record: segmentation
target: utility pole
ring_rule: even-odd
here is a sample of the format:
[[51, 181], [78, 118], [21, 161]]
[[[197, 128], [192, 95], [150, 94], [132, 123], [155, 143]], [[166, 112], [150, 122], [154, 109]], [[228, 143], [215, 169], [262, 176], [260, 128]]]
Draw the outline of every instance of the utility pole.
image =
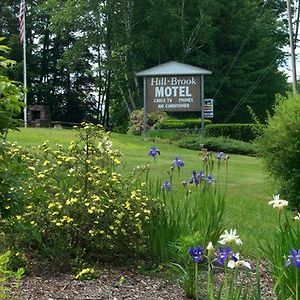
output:
[[287, 4], [288, 21], [289, 29], [290, 50], [291, 54], [292, 68], [292, 81], [293, 93], [294, 95], [297, 94], [297, 84], [296, 69], [295, 52], [294, 37], [292, 23], [291, 8], [291, 4], [290, 0], [286, 0]]

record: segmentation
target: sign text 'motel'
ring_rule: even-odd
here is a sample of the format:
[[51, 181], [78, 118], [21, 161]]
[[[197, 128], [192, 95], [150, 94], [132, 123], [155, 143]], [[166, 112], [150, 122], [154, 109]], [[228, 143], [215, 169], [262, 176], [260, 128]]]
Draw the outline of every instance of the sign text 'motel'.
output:
[[146, 81], [147, 89], [147, 112], [158, 111], [200, 111], [200, 77], [192, 76], [157, 76], [155, 77], [147, 77]]

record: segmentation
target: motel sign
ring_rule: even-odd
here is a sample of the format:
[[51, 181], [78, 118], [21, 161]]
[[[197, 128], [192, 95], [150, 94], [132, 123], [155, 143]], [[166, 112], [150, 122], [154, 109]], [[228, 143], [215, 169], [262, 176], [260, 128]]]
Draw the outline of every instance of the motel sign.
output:
[[148, 77], [146, 80], [148, 101], [147, 102], [147, 112], [158, 111], [200, 111], [200, 77], [192, 76], [165, 76], [161, 77]]
[[176, 112], [180, 111], [184, 112], [191, 111], [201, 111], [202, 125], [202, 132], [204, 132], [204, 75], [210, 75], [211, 71], [201, 68], [172, 61], [154, 67], [137, 73], [136, 76], [143, 77], [144, 83], [144, 135], [146, 136], [147, 113], [152, 112], [161, 111], [172, 112]]

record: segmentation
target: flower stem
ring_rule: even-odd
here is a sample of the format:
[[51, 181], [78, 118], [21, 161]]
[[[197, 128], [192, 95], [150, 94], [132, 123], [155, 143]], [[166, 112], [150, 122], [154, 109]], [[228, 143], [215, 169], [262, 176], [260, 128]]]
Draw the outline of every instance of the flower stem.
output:
[[226, 162], [225, 168], [226, 166], [226, 177], [225, 186], [225, 190], [227, 193], [228, 179], [228, 159]]
[[210, 256], [208, 255], [207, 259], [208, 261], [208, 270], [207, 287], [207, 298], [211, 300], [214, 300], [213, 291], [213, 287], [212, 274], [211, 274], [212, 272]]
[[298, 277], [299, 273], [298, 275], [299, 271], [298, 268], [295, 268], [296, 276], [296, 300], [299, 300], [299, 282]]
[[198, 283], [198, 265], [199, 264], [195, 263], [195, 299], [198, 300], [199, 300], [199, 296]]
[[225, 265], [224, 273], [225, 281], [225, 298], [226, 300], [230, 299], [228, 297], [229, 293], [228, 280], [227, 275], [228, 277], [227, 262], [226, 260]]

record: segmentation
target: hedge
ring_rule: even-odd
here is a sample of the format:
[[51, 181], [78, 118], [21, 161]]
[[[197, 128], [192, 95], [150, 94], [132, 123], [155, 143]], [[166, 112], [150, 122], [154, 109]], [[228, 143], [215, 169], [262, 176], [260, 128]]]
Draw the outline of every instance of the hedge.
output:
[[207, 125], [205, 129], [206, 131], [206, 136], [211, 137], [218, 137], [222, 136], [241, 141], [248, 142], [254, 141], [257, 137], [261, 136], [265, 127], [264, 125], [260, 124], [210, 124], [212, 125]]
[[199, 150], [203, 147], [211, 151], [223, 151], [227, 153], [236, 154], [249, 155], [253, 156], [257, 155], [257, 150], [256, 145], [251, 143], [235, 140], [229, 138], [223, 137], [208, 137], [204, 138], [195, 136], [191, 136], [189, 137], [185, 137], [179, 140], [177, 144], [179, 147], [184, 148], [195, 150]]
[[192, 134], [194, 135], [198, 133], [199, 136], [200, 134], [200, 129], [154, 129], [150, 129], [147, 133], [149, 138], [156, 138], [163, 139], [171, 141], [177, 141], [182, 138], [186, 136], [190, 136]]
[[[162, 121], [157, 124], [157, 129], [197, 129], [201, 128], [201, 119], [196, 118], [194, 119], [167, 119]], [[211, 124], [211, 120], [204, 119], [204, 123], [206, 127], [209, 124]]]

